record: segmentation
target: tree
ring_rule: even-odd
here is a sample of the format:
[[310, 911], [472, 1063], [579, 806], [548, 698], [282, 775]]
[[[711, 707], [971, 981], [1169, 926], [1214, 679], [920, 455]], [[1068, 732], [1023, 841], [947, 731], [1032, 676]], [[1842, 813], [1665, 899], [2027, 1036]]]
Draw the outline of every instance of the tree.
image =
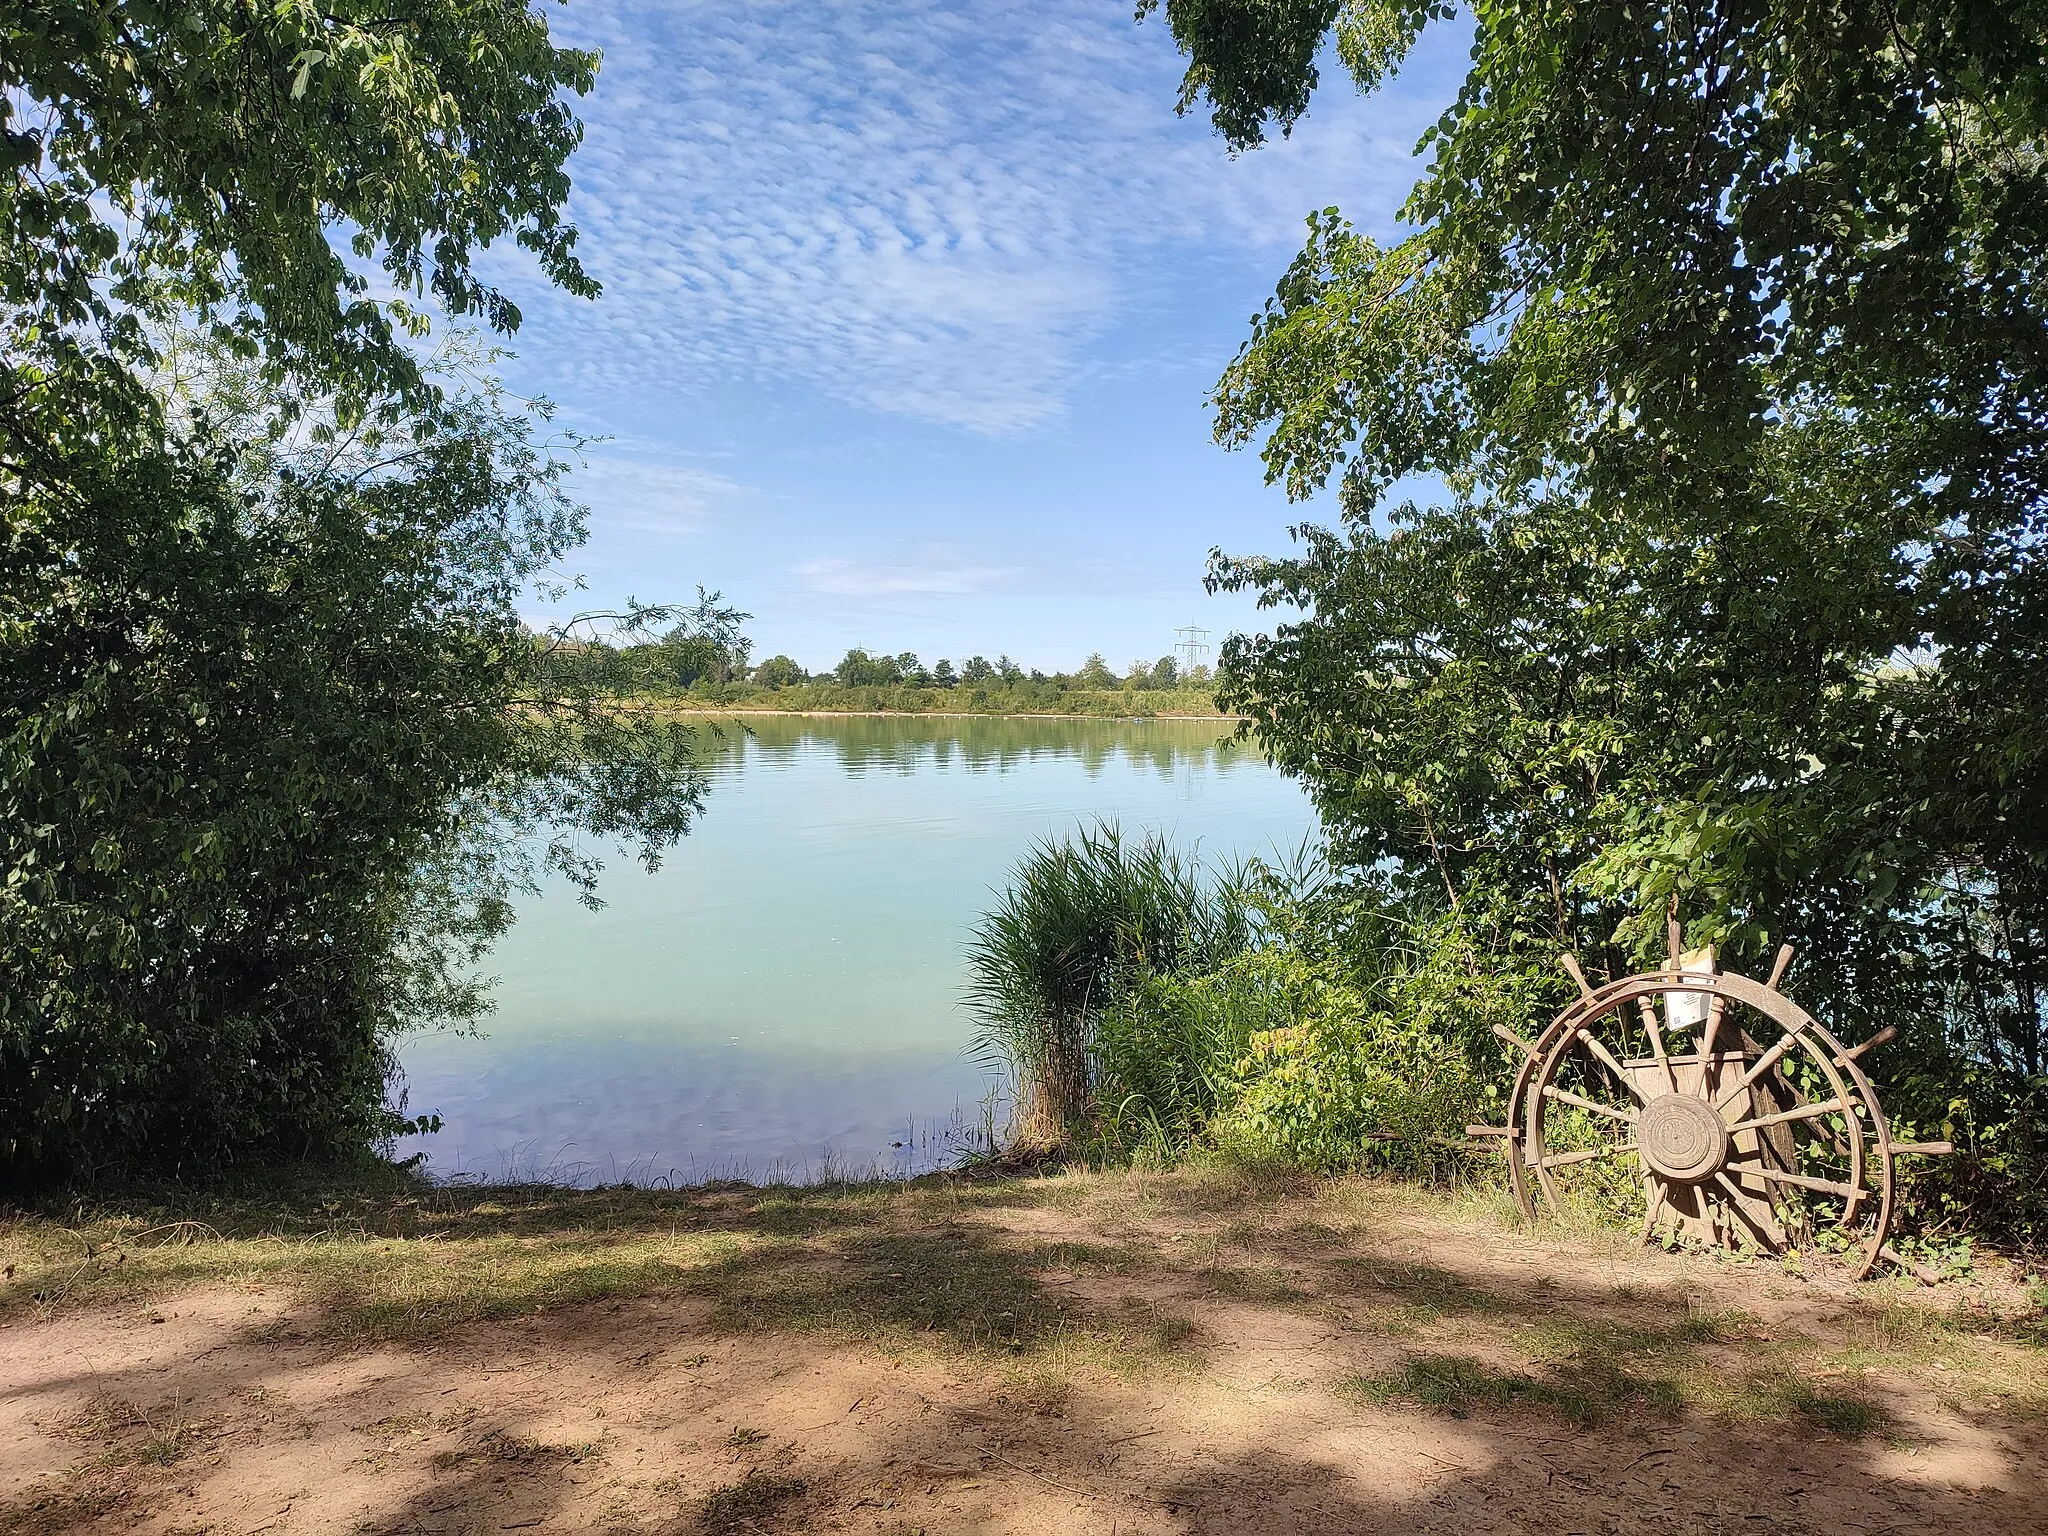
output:
[[[563, 165], [582, 134], [563, 92], [586, 93], [596, 80], [596, 54], [553, 47], [542, 15], [519, 4], [418, 0], [402, 7], [246, 5], [227, 0], [175, 0], [147, 6], [37, 0], [0, 18], [0, 120], [7, 167], [0, 185], [0, 301], [7, 306], [12, 376], [30, 339], [30, 355], [63, 358], [104, 344], [116, 358], [147, 350], [147, 337], [131, 320], [169, 308], [194, 311], [287, 376], [322, 379], [356, 403], [387, 393], [416, 394], [424, 379], [400, 336], [419, 333], [414, 300], [430, 292], [447, 310], [507, 332], [519, 324], [517, 305], [473, 270], [474, 250], [505, 238], [534, 254], [547, 279], [575, 294], [598, 291], [575, 258], [576, 232], [559, 215], [570, 186]], [[398, 298], [377, 299], [371, 280], [330, 242], [344, 228], [358, 262], [375, 259]]]
[[1158, 689], [1170, 689], [1177, 686], [1180, 680], [1179, 670], [1175, 660], [1171, 655], [1160, 657], [1150, 670], [1149, 686]]
[[[2048, 211], [2039, 154], [2048, 106], [2038, 17], [2014, 4], [1808, 7], [1499, 6], [1477, 13], [1471, 69], [1457, 104], [1424, 139], [1432, 156], [1403, 213], [1413, 234], [1382, 247], [1325, 210], [1215, 393], [1220, 440], [1263, 443], [1269, 476], [1299, 497], [1337, 479], [1344, 530], [1305, 529], [1298, 559], [1217, 561], [1212, 582], [1307, 606], [1306, 619], [1225, 646], [1222, 695], [1309, 786], [1345, 846], [1416, 890], [1488, 909], [1505, 944], [1601, 948], [1612, 966], [1646, 950], [1671, 896], [1706, 937], [1754, 960], [1766, 934], [1806, 941], [1801, 990], [1849, 1027], [1910, 1007], [1943, 1019], [1950, 1085], [1967, 1059], [2020, 1076], [2042, 1057], [2048, 949], [2048, 832], [2039, 813], [2047, 755], [2048, 621], [2040, 567], [2048, 460]], [[1190, 59], [1181, 105], [1206, 100], [1226, 137], [1247, 147], [1306, 107], [1325, 30], [1362, 89], [1376, 90], [1444, 9], [1362, 0], [1304, 5], [1168, 0], [1167, 18]], [[1384, 508], [1388, 489], [1419, 477], [1442, 482], [1443, 506]]]
[[1014, 684], [1023, 678], [1023, 670], [1010, 658], [1005, 654], [999, 656], [995, 664], [996, 675], [1006, 684]]
[[843, 686], [891, 686], [903, 680], [898, 658], [886, 656], [872, 656], [860, 648], [851, 648], [834, 671], [839, 681]]
[[550, 646], [523, 631], [513, 601], [582, 537], [583, 513], [561, 489], [567, 466], [536, 440], [534, 420], [488, 387], [460, 389], [414, 423], [404, 440], [272, 432], [229, 436], [202, 407], [189, 434], [74, 439], [18, 477], [0, 583], [0, 1000], [0, 1182], [32, 1181], [111, 1164], [175, 1168], [360, 1146], [396, 1123], [383, 1105], [394, 1033], [478, 1012], [484, 1000], [467, 968], [510, 920], [510, 896], [531, 885], [537, 856], [589, 893], [599, 868], [574, 828], [626, 840], [651, 864], [696, 814], [704, 784], [686, 727], [613, 715], [599, 695], [549, 674]]
[[779, 654], [769, 658], [755, 669], [753, 680], [761, 686], [776, 688], [801, 685], [807, 678], [803, 668], [788, 656]]
[[1091, 653], [1075, 676], [1076, 685], [1090, 689], [1111, 689], [1117, 687], [1117, 680], [1108, 668], [1101, 653]]
[[[519, 310], [471, 267], [478, 246], [509, 239], [570, 293], [595, 295], [559, 211], [579, 127], [564, 95], [590, 88], [596, 56], [552, 47], [542, 17], [518, 4], [428, 0], [387, 8], [39, 1], [0, 16], [0, 893], [0, 1181], [48, 1178], [116, 1161], [156, 1168], [356, 1147], [395, 1124], [382, 1102], [392, 1032], [481, 1006], [467, 967], [502, 928], [536, 851], [589, 894], [600, 865], [571, 831], [623, 839], [651, 863], [688, 824], [703, 790], [687, 730], [609, 711], [581, 672], [607, 649], [523, 632], [514, 600], [582, 539], [583, 515], [560, 489], [566, 462], [537, 432], [548, 412], [426, 367], [424, 298], [508, 332]], [[623, 639], [643, 640], [666, 611], [633, 606], [606, 621]]]
[[984, 658], [978, 655], [968, 658], [963, 665], [961, 673], [961, 680], [970, 685], [979, 685], [987, 683], [995, 674], [992, 665]]
[[924, 686], [929, 680], [929, 675], [924, 668], [915, 653], [905, 651], [894, 658], [901, 681], [914, 686]]
[[722, 592], [707, 592], [700, 584], [697, 601], [662, 638], [660, 668], [670, 680], [686, 689], [702, 678], [722, 684], [745, 672], [752, 642], [741, 632], [740, 625], [753, 616], [723, 604]]
[[942, 688], [950, 688], [956, 685], [957, 679], [950, 659], [942, 658], [936, 662], [932, 672], [932, 680], [935, 685]]

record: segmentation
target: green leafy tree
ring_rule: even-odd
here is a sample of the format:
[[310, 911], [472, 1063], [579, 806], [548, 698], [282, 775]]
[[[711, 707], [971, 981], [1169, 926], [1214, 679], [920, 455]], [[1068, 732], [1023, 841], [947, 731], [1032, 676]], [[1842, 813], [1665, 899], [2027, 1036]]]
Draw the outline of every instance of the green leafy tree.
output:
[[985, 685], [995, 674], [994, 669], [985, 658], [977, 655], [968, 659], [963, 665], [961, 673], [961, 680], [970, 685]]
[[[593, 82], [596, 56], [553, 47], [540, 14], [515, 3], [439, 0], [387, 7], [38, 1], [0, 16], [0, 822], [0, 1180], [17, 1183], [122, 1163], [158, 1169], [358, 1147], [395, 1123], [382, 1104], [393, 1032], [481, 1007], [472, 963], [509, 918], [509, 899], [547, 862], [589, 893], [601, 864], [567, 828], [622, 839], [650, 862], [687, 826], [703, 790], [686, 731], [606, 709], [585, 661], [621, 655], [582, 636], [526, 634], [514, 610], [583, 537], [582, 513], [561, 489], [567, 462], [538, 431], [548, 411], [427, 367], [425, 300], [510, 332], [519, 310], [471, 265], [481, 245], [516, 243], [568, 292], [595, 295], [560, 211], [579, 128], [567, 99]], [[597, 621], [632, 643], [674, 615], [636, 606]]]
[[996, 675], [1006, 684], [1013, 684], [1023, 680], [1023, 669], [1005, 654], [999, 656], [994, 665]]
[[[1206, 100], [1222, 133], [1246, 147], [1305, 109], [1325, 33], [1363, 90], [1378, 89], [1427, 25], [1472, 26], [1471, 69], [1457, 105], [1424, 138], [1431, 158], [1403, 213], [1412, 235], [1382, 246], [1326, 209], [1215, 394], [1221, 441], [1263, 440], [1269, 476], [1300, 497], [1336, 480], [1345, 528], [1307, 531], [1293, 560], [1218, 560], [1212, 581], [1306, 608], [1307, 618], [1225, 647], [1222, 695], [1307, 784], [1351, 857], [1482, 916], [1503, 949], [1595, 948], [1613, 966], [1647, 950], [1667, 899], [1678, 897], [1702, 937], [1754, 959], [1766, 934], [1805, 941], [1799, 988], [1849, 1026], [1922, 1010], [1943, 1022], [1927, 1080], [1961, 1086], [1964, 1060], [2038, 1082], [2048, 970], [2048, 830], [2041, 817], [2048, 640], [2040, 567], [2048, 355], [2048, 212], [2039, 147], [2048, 124], [2039, 20], [2022, 6], [1492, 7], [1461, 23], [1450, 10], [1368, 1], [1167, 0], [1168, 23], [1190, 56], [1182, 107]], [[1443, 506], [1386, 508], [1388, 490], [1420, 476], [1445, 486]], [[2039, 1145], [2021, 1092], [1998, 1139]]]
[[899, 683], [903, 678], [898, 658], [887, 656], [872, 656], [863, 649], [853, 648], [848, 651], [834, 671], [838, 681], [845, 686], [889, 686]]
[[942, 658], [936, 662], [932, 672], [932, 680], [935, 685], [942, 688], [951, 688], [958, 682], [950, 659]]
[[[584, 513], [562, 491], [568, 465], [535, 436], [536, 420], [488, 386], [451, 393], [400, 440], [369, 434], [223, 436], [202, 407], [189, 432], [78, 439], [18, 467], [9, 540], [0, 572], [0, 1127], [0, 1181], [11, 1183], [140, 1162], [158, 1170], [357, 1147], [394, 1125], [384, 1105], [392, 1036], [425, 1023], [475, 1016], [483, 1000], [471, 970], [543, 863], [590, 893], [601, 865], [571, 828], [619, 837], [652, 863], [693, 817], [704, 787], [687, 728], [613, 715], [600, 696], [550, 673], [554, 642], [524, 632], [514, 600], [582, 538]], [[621, 615], [629, 632], [662, 615]]]
[[763, 686], [773, 688], [796, 686], [807, 681], [807, 676], [802, 667], [788, 656], [778, 654], [761, 663], [755, 670], [753, 681]]
[[1117, 680], [1100, 653], [1092, 653], [1075, 675], [1076, 686], [1091, 689], [1111, 689], [1117, 687]]
[[663, 637], [658, 665], [666, 678], [687, 689], [701, 679], [724, 684], [745, 673], [752, 644], [739, 627], [753, 616], [723, 603], [723, 594], [699, 586], [697, 601]]
[[1178, 666], [1173, 656], [1163, 656], [1150, 668], [1149, 686], [1158, 689], [1170, 689], [1176, 687], [1181, 680]]
[[[105, 344], [119, 357], [147, 348], [133, 317], [167, 307], [194, 311], [289, 376], [322, 379], [354, 398], [417, 391], [424, 381], [401, 337], [418, 327], [420, 296], [503, 331], [517, 327], [518, 307], [473, 269], [474, 251], [502, 239], [532, 252], [549, 281], [582, 296], [598, 291], [574, 256], [576, 233], [559, 215], [570, 185], [563, 167], [582, 132], [564, 94], [588, 92], [596, 79], [597, 55], [554, 47], [540, 12], [494, 0], [412, 0], [403, 6], [243, 4], [230, 0], [177, 0], [147, 5], [35, 0], [0, 18], [0, 117], [6, 174], [0, 181], [0, 298], [9, 308], [11, 340], [49, 358]], [[378, 299], [361, 263], [377, 263], [400, 298]], [[333, 235], [346, 229], [352, 252], [335, 249]]]

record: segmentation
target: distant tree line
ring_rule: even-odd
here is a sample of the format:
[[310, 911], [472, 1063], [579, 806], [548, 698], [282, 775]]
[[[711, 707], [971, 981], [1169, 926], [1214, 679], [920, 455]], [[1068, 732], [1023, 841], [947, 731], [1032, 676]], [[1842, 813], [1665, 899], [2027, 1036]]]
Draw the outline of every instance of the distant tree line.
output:
[[1149, 692], [1206, 687], [1210, 670], [1200, 665], [1185, 673], [1173, 656], [1132, 661], [1120, 677], [1098, 651], [1069, 673], [1026, 669], [1004, 653], [992, 661], [977, 653], [957, 665], [943, 656], [927, 666], [914, 651], [889, 655], [851, 647], [832, 669], [812, 673], [785, 653], [752, 664], [753, 642], [739, 628], [750, 616], [725, 603], [722, 593], [699, 588], [698, 599], [664, 635], [621, 645], [599, 639], [550, 639], [543, 642], [557, 670], [606, 685], [621, 693], [819, 687], [851, 689], [998, 690], [1029, 689], [1094, 692]]

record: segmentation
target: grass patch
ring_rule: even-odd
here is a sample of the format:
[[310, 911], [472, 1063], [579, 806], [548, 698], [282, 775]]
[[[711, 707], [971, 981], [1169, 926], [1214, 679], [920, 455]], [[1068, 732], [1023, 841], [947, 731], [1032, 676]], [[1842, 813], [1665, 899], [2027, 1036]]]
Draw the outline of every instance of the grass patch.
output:
[[1724, 1420], [1756, 1422], [1802, 1422], [1846, 1439], [1856, 1439], [1888, 1427], [1891, 1418], [1881, 1405], [1827, 1377], [1817, 1377], [1793, 1365], [1746, 1370], [1731, 1379], [1712, 1383], [1702, 1394], [1702, 1405]]
[[1414, 1404], [1463, 1418], [1479, 1408], [1503, 1409], [1522, 1403], [1545, 1406], [1585, 1428], [1645, 1408], [1667, 1413], [1679, 1406], [1679, 1393], [1669, 1381], [1640, 1379], [1615, 1368], [1581, 1367], [1568, 1379], [1542, 1379], [1523, 1373], [1496, 1369], [1467, 1354], [1425, 1354], [1412, 1357], [1391, 1373], [1353, 1375], [1338, 1384], [1339, 1394], [1372, 1406]]
[[1754, 1314], [1736, 1308], [1724, 1308], [1700, 1312], [1690, 1312], [1673, 1330], [1677, 1338], [1688, 1343], [1733, 1343], [1755, 1338], [1761, 1324]]
[[1218, 1294], [1238, 1300], [1269, 1304], [1286, 1304], [1309, 1300], [1311, 1293], [1300, 1286], [1291, 1272], [1269, 1267], [1244, 1267], [1213, 1265], [1199, 1270], [1201, 1280]]
[[803, 1478], [753, 1471], [739, 1482], [718, 1487], [704, 1497], [698, 1507], [697, 1528], [706, 1533], [728, 1533], [745, 1531], [778, 1514], [785, 1505], [804, 1494], [808, 1486]]
[[1847, 1439], [1858, 1439], [1888, 1423], [1888, 1417], [1880, 1407], [1862, 1398], [1821, 1392], [1808, 1387], [1795, 1392], [1790, 1399], [1791, 1405], [1801, 1418], [1820, 1428]]
[[472, 1448], [435, 1454], [433, 1464], [439, 1470], [446, 1471], [460, 1466], [484, 1463], [504, 1463], [530, 1465], [565, 1463], [578, 1464], [603, 1457], [603, 1446], [598, 1442], [571, 1444], [542, 1442], [536, 1439], [495, 1431], [487, 1434]]

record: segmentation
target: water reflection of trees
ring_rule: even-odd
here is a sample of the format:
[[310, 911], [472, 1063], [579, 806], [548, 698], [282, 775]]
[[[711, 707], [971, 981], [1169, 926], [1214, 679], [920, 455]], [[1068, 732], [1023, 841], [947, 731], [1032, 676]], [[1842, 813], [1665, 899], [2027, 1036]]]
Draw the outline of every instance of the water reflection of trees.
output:
[[1053, 762], [1077, 762], [1091, 780], [1118, 760], [1168, 779], [1183, 771], [1226, 773], [1257, 760], [1256, 748], [1233, 741], [1231, 723], [1211, 720], [1163, 721], [1048, 718], [790, 715], [748, 717], [743, 724], [728, 722], [704, 744], [719, 766], [737, 767], [745, 755], [767, 765], [786, 765], [810, 751], [830, 750], [849, 777], [891, 773], [906, 775], [929, 769], [1001, 774]]

